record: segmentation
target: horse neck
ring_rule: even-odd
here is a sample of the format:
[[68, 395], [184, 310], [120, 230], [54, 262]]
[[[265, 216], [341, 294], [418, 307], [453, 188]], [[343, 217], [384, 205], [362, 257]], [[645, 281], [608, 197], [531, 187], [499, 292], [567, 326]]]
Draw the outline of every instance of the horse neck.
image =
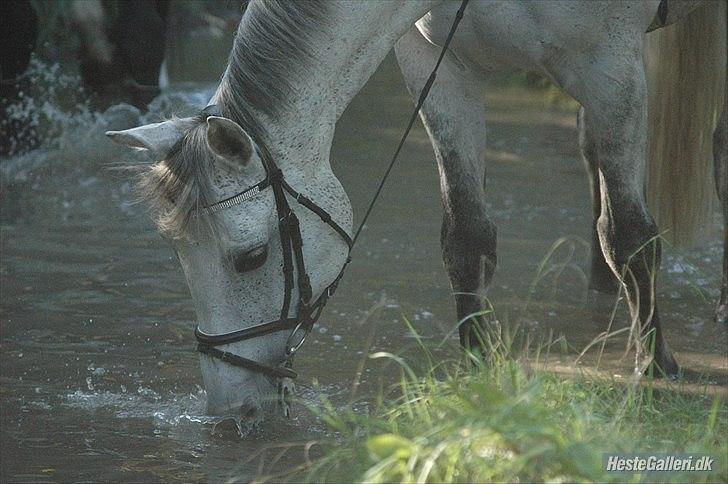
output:
[[[329, 23], [328, 27], [322, 30], [322, 40], [317, 45], [316, 58], [321, 59], [321, 64], [317, 69], [317, 79], [302, 80], [309, 94], [329, 103], [322, 106], [323, 110], [329, 109], [336, 121], [354, 96], [363, 86], [398, 40], [420, 18], [431, 9], [438, 0], [426, 0], [417, 2], [338, 2], [336, 11], [339, 17]], [[328, 89], [320, 88], [327, 85]]]
[[328, 167], [328, 161], [335, 125], [348, 104], [362, 87], [397, 41], [413, 24], [441, 0], [424, 0], [415, 2], [409, 1], [385, 2], [353, 2], [341, 1], [331, 2], [332, 17], [322, 21], [323, 25], [310, 26], [316, 33], [316, 41], [311, 43], [310, 57], [316, 60], [314, 65], [303, 70], [306, 74], [292, 80], [293, 92], [284, 113], [272, 119], [263, 115], [268, 148], [276, 159], [280, 159], [282, 164], [301, 164], [305, 165], [321, 163]]

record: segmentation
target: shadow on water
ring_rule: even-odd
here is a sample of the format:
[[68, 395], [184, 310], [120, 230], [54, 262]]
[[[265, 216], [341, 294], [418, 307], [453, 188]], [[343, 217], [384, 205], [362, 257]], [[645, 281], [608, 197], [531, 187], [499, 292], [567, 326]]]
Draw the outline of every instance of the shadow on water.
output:
[[[19, 181], [17, 218], [2, 225], [2, 374], [0, 379], [2, 436], [1, 480], [222, 480], [236, 476], [244, 480], [288, 467], [304, 459], [304, 445], [284, 446], [323, 438], [325, 426], [300, 406], [292, 420], [273, 419], [264, 429], [250, 429], [242, 440], [230, 425], [215, 425], [203, 412], [204, 398], [192, 331], [194, 316], [184, 279], [172, 252], [155, 233], [141, 206], [134, 204], [129, 179], [106, 168], [108, 162], [132, 160], [132, 155], [108, 143], [102, 135], [110, 120], [92, 112], [85, 120], [72, 122], [57, 144], [3, 164], [3, 176]], [[608, 324], [614, 298], [588, 296], [580, 270], [566, 270], [558, 280], [547, 278], [530, 292], [539, 262], [554, 241], [561, 237], [588, 238], [590, 211], [587, 183], [578, 152], [573, 111], [549, 108], [537, 93], [496, 88], [486, 97], [489, 109], [489, 211], [499, 227], [499, 268], [489, 295], [500, 319], [526, 325], [534, 335], [565, 335], [566, 352], [553, 357], [554, 372], [574, 372], [573, 358]], [[302, 400], [314, 402], [320, 392], [337, 404], [346, 404], [358, 369], [363, 374], [356, 395], [362, 403], [399, 374], [396, 366], [362, 362], [371, 351], [399, 352], [415, 344], [402, 319], [406, 317], [426, 342], [439, 343], [456, 323], [450, 289], [439, 255], [440, 202], [435, 160], [423, 129], [417, 127], [362, 237], [346, 278], [296, 363], [303, 378], [298, 390]], [[668, 338], [691, 375], [708, 374], [708, 383], [724, 391], [728, 372], [726, 332], [712, 322], [713, 303], [717, 295], [721, 251], [716, 225], [712, 244], [690, 251], [667, 250], [661, 277], [661, 294]], [[337, 130], [331, 161], [361, 216], [412, 107], [390, 57], [347, 110]], [[157, 101], [150, 117], [193, 112], [205, 105], [210, 86], [183, 86]], [[624, 338], [608, 342], [600, 371], [628, 375], [631, 358], [622, 358]], [[583, 245], [574, 244], [573, 267], [586, 268], [588, 254]], [[138, 115], [118, 109], [112, 122], [138, 121]], [[624, 307], [617, 312], [614, 329], [625, 326]], [[374, 316], [366, 313], [385, 298]], [[452, 357], [452, 344], [439, 354]], [[581, 365], [589, 368], [596, 360], [587, 358]]]

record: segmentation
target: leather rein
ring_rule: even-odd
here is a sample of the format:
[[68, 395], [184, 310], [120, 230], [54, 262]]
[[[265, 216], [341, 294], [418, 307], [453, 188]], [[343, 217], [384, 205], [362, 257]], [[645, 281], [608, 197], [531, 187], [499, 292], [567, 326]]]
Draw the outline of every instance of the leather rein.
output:
[[[422, 90], [414, 111], [384, 175], [353, 238], [324, 209], [289, 185], [284, 175], [262, 144], [257, 150], [267, 172], [265, 180], [244, 190], [233, 196], [201, 209], [202, 214], [209, 215], [243, 203], [269, 188], [273, 191], [278, 219], [278, 228], [283, 256], [284, 299], [278, 320], [260, 324], [236, 331], [222, 334], [208, 334], [201, 331], [198, 324], [195, 330], [198, 351], [228, 364], [263, 374], [271, 378], [294, 379], [298, 376], [292, 369], [293, 355], [301, 346], [321, 315], [326, 304], [335, 291], [351, 258], [351, 252], [379, 196], [436, 77], [437, 72], [462, 17], [468, 0], [463, 0], [455, 18], [436, 64]], [[309, 277], [306, 268], [299, 220], [289, 203], [288, 196], [316, 215], [336, 232], [347, 245], [349, 254], [345, 263], [338, 275], [316, 300], [312, 301], [313, 295]], [[252, 339], [286, 330], [291, 330], [285, 344], [285, 361], [277, 367], [269, 366], [218, 348], [233, 343]], [[294, 318], [290, 316], [293, 289], [298, 286], [299, 299]], [[221, 116], [217, 105], [209, 105], [200, 113], [204, 116]]]

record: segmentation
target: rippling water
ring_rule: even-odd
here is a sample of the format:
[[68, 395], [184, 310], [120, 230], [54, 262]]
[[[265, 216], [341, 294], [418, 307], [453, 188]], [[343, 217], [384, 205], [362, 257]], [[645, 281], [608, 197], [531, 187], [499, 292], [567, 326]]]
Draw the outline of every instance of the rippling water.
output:
[[[134, 204], [129, 180], [107, 164], [134, 159], [126, 150], [112, 145], [102, 136], [111, 119], [115, 127], [135, 119], [134, 113], [117, 106], [106, 118], [90, 110], [59, 121], [64, 131], [43, 149], [3, 163], [3, 176], [18, 181], [2, 227], [2, 373], [0, 383], [2, 403], [2, 480], [220, 480], [280, 472], [304, 460], [303, 445], [284, 446], [328, 437], [323, 425], [299, 402], [292, 420], [271, 418], [263, 428], [238, 429], [230, 422], [219, 423], [204, 414], [204, 397], [192, 333], [194, 315], [183, 276], [170, 248], [156, 235], [142, 207]], [[489, 295], [501, 320], [525, 324], [537, 338], [565, 336], [570, 350], [554, 359], [564, 365], [607, 325], [614, 298], [588, 296], [580, 269], [586, 269], [587, 249], [575, 240], [588, 238], [590, 213], [587, 182], [578, 153], [573, 111], [548, 107], [537, 95], [522, 91], [494, 90], [489, 96], [489, 207], [499, 230], [499, 268]], [[349, 400], [358, 369], [368, 353], [380, 350], [399, 352], [415, 344], [402, 318], [407, 318], [429, 345], [438, 346], [456, 322], [449, 287], [439, 255], [440, 202], [434, 157], [423, 130], [417, 127], [365, 232], [346, 278], [296, 363], [302, 377], [297, 395], [313, 406], [320, 394], [343, 406]], [[713, 323], [712, 313], [718, 292], [721, 251], [717, 218], [711, 243], [699, 249], [679, 252], [668, 248], [661, 276], [661, 294], [668, 338], [683, 366], [723, 393], [728, 373], [726, 331]], [[389, 58], [347, 111], [338, 128], [332, 156], [333, 165], [361, 216], [412, 107]], [[211, 85], [180, 86], [156, 101], [148, 121], [161, 115], [194, 113], [207, 103]], [[573, 244], [574, 269], [566, 270], [559, 281], [544, 280], [529, 298], [529, 290], [540, 261], [554, 242], [566, 235]], [[368, 362], [356, 398], [363, 402], [399, 374], [395, 366]], [[632, 362], [622, 358], [623, 339], [608, 343], [602, 368], [612, 374], [628, 374]], [[561, 261], [569, 252], [564, 245], [554, 256]], [[623, 311], [618, 311], [616, 327], [624, 326]], [[373, 306], [384, 301], [374, 315], [367, 317]], [[453, 356], [449, 345], [437, 354]]]

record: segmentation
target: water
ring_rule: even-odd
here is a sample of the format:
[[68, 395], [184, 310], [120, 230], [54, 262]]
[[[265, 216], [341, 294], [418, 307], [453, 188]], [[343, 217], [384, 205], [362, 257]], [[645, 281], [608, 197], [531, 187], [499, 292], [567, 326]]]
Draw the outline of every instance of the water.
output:
[[[108, 124], [103, 115], [83, 110], [70, 119], [56, 119], [64, 130], [49, 147], [3, 164], [3, 176], [25, 179], [22, 189], [9, 193], [2, 230], [1, 480], [248, 480], [258, 475], [282, 472], [304, 461], [304, 443], [330, 437], [322, 423], [299, 402], [292, 419], [272, 418], [263, 428], [243, 429], [242, 436], [231, 422], [219, 423], [204, 414], [204, 398], [193, 336], [194, 314], [183, 276], [170, 248], [156, 235], [142, 207], [135, 205], [127, 176], [107, 169], [107, 163], [133, 159], [124, 149], [111, 145], [102, 135]], [[606, 327], [614, 299], [587, 294], [583, 277], [588, 251], [577, 239], [588, 239], [590, 213], [587, 181], [578, 153], [573, 110], [550, 108], [538, 95], [524, 91], [496, 89], [489, 96], [489, 209], [499, 228], [499, 267], [489, 295], [501, 320], [528, 326], [535, 340], [565, 336], [567, 353], [552, 349], [553, 371], [572, 372], [575, 354]], [[439, 248], [440, 205], [436, 167], [424, 130], [417, 126], [363, 235], [345, 279], [297, 360], [299, 398], [313, 406], [321, 394], [338, 406], [350, 401], [353, 387], [361, 405], [399, 374], [395, 365], [365, 360], [374, 351], [400, 352], [416, 345], [402, 318], [407, 318], [431, 348], [446, 339], [456, 321], [448, 282], [442, 266]], [[686, 252], [667, 249], [659, 286], [667, 336], [695, 389], [705, 382], [713, 392], [725, 393], [728, 376], [726, 332], [711, 320], [719, 285], [721, 247], [717, 219], [710, 245]], [[338, 128], [332, 156], [334, 166], [360, 217], [412, 109], [392, 60], [388, 59], [347, 111]], [[558, 281], [547, 277], [529, 299], [529, 290], [541, 260], [555, 240], [566, 235], [573, 246], [573, 264]], [[178, 86], [173, 95], [157, 102], [152, 115], [193, 112], [205, 105], [210, 85]], [[625, 340], [617, 338], [607, 345], [600, 369], [607, 374], [629, 375], [631, 358], [621, 358]], [[135, 119], [134, 111], [116, 108], [115, 127]], [[556, 261], [563, 261], [569, 252], [566, 245], [556, 251]], [[614, 329], [625, 325], [624, 312], [619, 310]], [[363, 361], [362, 385], [352, 384]], [[453, 357], [450, 343], [436, 354]], [[592, 368], [596, 357], [589, 356], [583, 364]]]

